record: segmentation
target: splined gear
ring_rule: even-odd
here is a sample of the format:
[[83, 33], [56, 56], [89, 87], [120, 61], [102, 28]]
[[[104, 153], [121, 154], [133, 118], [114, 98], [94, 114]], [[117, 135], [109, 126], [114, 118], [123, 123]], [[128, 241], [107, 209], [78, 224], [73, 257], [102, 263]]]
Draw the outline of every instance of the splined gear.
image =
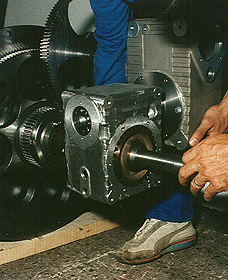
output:
[[19, 143], [20, 147], [23, 157], [27, 162], [36, 166], [43, 167], [49, 169], [57, 169], [61, 167], [64, 168], [65, 164], [64, 152], [64, 135], [63, 120], [62, 111], [57, 108], [52, 106], [48, 104], [43, 104], [38, 107], [33, 109], [29, 107], [29, 112], [27, 113], [23, 122], [19, 127]]
[[59, 0], [53, 8], [47, 20], [43, 38], [41, 41], [40, 51], [41, 49], [41, 58], [46, 62], [52, 82], [58, 97], [63, 90], [68, 90], [82, 87], [91, 86], [93, 85], [93, 58], [96, 48], [96, 41], [94, 38], [93, 33], [88, 33], [81, 35], [77, 35], [71, 27], [68, 16], [68, 9], [69, 3], [73, 0]]

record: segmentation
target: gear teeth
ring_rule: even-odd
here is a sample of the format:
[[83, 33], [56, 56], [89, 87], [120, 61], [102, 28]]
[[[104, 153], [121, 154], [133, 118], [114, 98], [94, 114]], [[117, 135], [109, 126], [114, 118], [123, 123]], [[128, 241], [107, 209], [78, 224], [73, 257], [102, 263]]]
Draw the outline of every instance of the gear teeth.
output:
[[[44, 29], [43, 27], [25, 26], [16, 26], [14, 27], [7, 27], [1, 30], [0, 31], [0, 35], [3, 36], [3, 41], [1, 41], [2, 44], [0, 50], [0, 63], [4, 62], [11, 58], [24, 53], [34, 51], [39, 51], [38, 46], [39, 46], [39, 42], [42, 36]], [[33, 36], [33, 40], [35, 39], [35, 40], [32, 45], [31, 43], [32, 41], [23, 41], [23, 37], [29, 36], [30, 32], [34, 32], [34, 31], [38, 32], [39, 36]], [[15, 37], [22, 32], [25, 32], [25, 35], [21, 36], [18, 37], [19, 41], [15, 41], [13, 38], [11, 42], [10, 37], [14, 38], [15, 35]], [[12, 34], [11, 35], [6, 36], [7, 32], [8, 33]], [[34, 30], [31, 28], [35, 28]]]
[[41, 40], [40, 47], [40, 58], [44, 60], [47, 63], [49, 60], [49, 54], [50, 50], [49, 52], [50, 41], [51, 31], [49, 30], [45, 30], [44, 33], [43, 39]]
[[26, 47], [21, 43], [18, 43], [11, 45], [6, 48], [0, 50], [0, 58], [2, 58], [11, 54], [12, 53], [20, 51], [26, 49]]
[[[93, 84], [92, 67], [92, 61], [96, 46], [96, 41], [92, 36], [78, 35], [75, 33], [70, 24], [68, 17], [68, 9], [69, 3], [73, 0], [58, 0], [50, 12], [45, 24], [45, 29], [40, 44], [40, 57], [46, 65], [49, 79], [50, 77], [51, 84], [58, 98], [59, 98], [63, 89], [61, 83], [61, 78], [58, 71], [62, 65], [70, 59], [75, 58], [81, 61], [85, 60], [85, 67], [83, 67], [83, 73], [79, 79], [79, 75], [75, 75], [75, 78], [71, 78], [73, 81], [69, 81], [73, 86], [78, 87], [85, 86]], [[65, 79], [65, 83], [67, 84], [67, 79]], [[66, 49], [62, 48], [66, 46]], [[76, 70], [80, 72], [80, 69]]]
[[22, 127], [20, 134], [20, 146], [23, 156], [27, 162], [36, 166], [41, 167], [41, 165], [37, 158], [36, 154], [36, 150], [33, 143], [34, 139], [33, 140], [34, 131], [42, 120], [44, 116], [50, 112], [51, 111], [56, 111], [56, 109], [52, 107], [48, 106], [44, 106], [37, 109], [28, 115], [25, 120]]
[[43, 34], [43, 38], [41, 39], [40, 46], [40, 58], [45, 62], [49, 79], [52, 87], [54, 90], [55, 86], [52, 77], [49, 67], [49, 61], [50, 47], [51, 31], [57, 16], [59, 14], [59, 10], [61, 10], [62, 2], [62, 0], [58, 0], [52, 9], [47, 18], [45, 25], [45, 29]]
[[30, 53], [37, 51], [39, 51], [39, 49], [25, 49], [23, 50], [15, 51], [5, 56], [0, 58], [0, 64], [3, 63], [12, 58], [23, 54]]
[[61, 0], [59, 0], [54, 6], [49, 14], [45, 24], [45, 28], [43, 38], [41, 39], [40, 48], [40, 56], [47, 64], [49, 60], [50, 47], [51, 29], [52, 28], [58, 14], [59, 14], [59, 10], [61, 7]]

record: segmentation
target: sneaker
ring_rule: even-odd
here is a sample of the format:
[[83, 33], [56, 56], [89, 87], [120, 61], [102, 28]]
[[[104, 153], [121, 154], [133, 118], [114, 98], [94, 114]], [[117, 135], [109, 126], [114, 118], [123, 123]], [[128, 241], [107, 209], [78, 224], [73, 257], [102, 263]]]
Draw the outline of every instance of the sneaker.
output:
[[133, 239], [125, 243], [125, 245], [117, 251], [115, 255], [118, 261], [129, 264], [138, 264], [150, 261], [156, 259], [162, 255], [169, 252], [186, 248], [190, 247], [196, 244], [196, 232], [191, 222], [176, 223], [170, 222], [166, 222], [159, 220], [150, 218], [146, 220], [142, 227], [137, 231]]

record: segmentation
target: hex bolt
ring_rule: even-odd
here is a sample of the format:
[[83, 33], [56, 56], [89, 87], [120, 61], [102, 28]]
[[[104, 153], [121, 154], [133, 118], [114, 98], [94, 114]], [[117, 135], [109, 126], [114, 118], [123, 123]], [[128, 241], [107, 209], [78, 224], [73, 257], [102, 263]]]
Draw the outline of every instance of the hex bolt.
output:
[[179, 106], [177, 106], [176, 108], [175, 106], [174, 112], [177, 114], [181, 114], [182, 110], [183, 109]]

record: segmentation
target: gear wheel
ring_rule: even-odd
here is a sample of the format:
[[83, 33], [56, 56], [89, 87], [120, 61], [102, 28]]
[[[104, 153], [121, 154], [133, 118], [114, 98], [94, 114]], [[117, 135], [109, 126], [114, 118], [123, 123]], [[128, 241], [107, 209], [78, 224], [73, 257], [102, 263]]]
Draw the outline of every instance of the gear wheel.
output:
[[49, 169], [57, 169], [65, 166], [65, 160], [63, 152], [64, 148], [64, 133], [62, 111], [56, 108], [56, 106], [51, 106], [47, 104], [44, 104], [34, 109], [29, 109], [30, 112], [26, 114], [23, 122], [19, 127], [19, 141], [20, 149], [22, 153], [23, 157], [27, 162], [36, 166], [43, 167]]
[[13, 57], [20, 54], [27, 53], [32, 51], [39, 50], [39, 43], [44, 31], [44, 28], [39, 26], [11, 26], [13, 27], [8, 27], [0, 30], [0, 63], [4, 62]]
[[96, 48], [96, 41], [93, 36], [93, 33], [88, 33], [81, 35], [77, 35], [71, 27], [68, 16], [68, 9], [69, 3], [73, 0], [59, 0], [50, 13], [46, 22], [44, 34], [40, 47], [41, 57], [46, 63], [52, 83], [58, 96], [64, 90], [89, 86], [93, 86], [93, 58]]
[[44, 29], [43, 27], [35, 26], [15, 26], [13, 27], [8, 27], [0, 30], [0, 107], [0, 128], [6, 127], [15, 121], [19, 111], [20, 103], [19, 99], [39, 100], [45, 97], [52, 99], [53, 94], [53, 90], [52, 90], [46, 74], [46, 66], [39, 57], [39, 48], [40, 42]]

